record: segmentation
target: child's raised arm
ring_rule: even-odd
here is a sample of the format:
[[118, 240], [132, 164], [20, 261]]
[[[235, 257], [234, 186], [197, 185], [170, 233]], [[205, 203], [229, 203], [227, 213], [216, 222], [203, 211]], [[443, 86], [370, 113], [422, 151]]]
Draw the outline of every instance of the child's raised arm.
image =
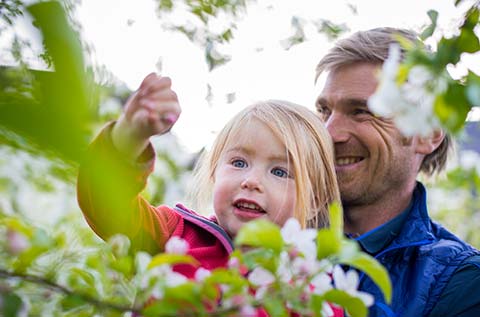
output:
[[112, 131], [112, 141], [115, 147], [129, 158], [135, 160], [145, 150], [149, 142], [149, 138], [154, 135], [163, 134], [169, 130], [179, 117], [181, 111], [176, 93], [171, 88], [171, 80], [167, 77], [161, 77], [153, 73], [151, 73], [144, 79], [139, 88], [128, 100], [125, 106], [124, 112], [115, 125]]
[[175, 213], [161, 210], [151, 205], [139, 194], [146, 185], [147, 178], [153, 169], [155, 153], [148, 140], [151, 136], [165, 133], [173, 126], [181, 112], [177, 96], [171, 88], [171, 80], [167, 77], [160, 77], [152, 73], [145, 77], [139, 89], [128, 99], [123, 113], [117, 122], [109, 123], [100, 133], [90, 145], [87, 156], [80, 166], [77, 187], [79, 204], [90, 226], [103, 240], [119, 233], [126, 235], [131, 239], [134, 249], [147, 251], [153, 254], [163, 250], [164, 245], [177, 226], [179, 218]]

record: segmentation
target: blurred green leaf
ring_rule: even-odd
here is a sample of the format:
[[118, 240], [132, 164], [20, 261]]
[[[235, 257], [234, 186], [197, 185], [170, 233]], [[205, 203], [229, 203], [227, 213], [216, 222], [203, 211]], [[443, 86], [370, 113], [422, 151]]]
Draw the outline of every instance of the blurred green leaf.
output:
[[91, 273], [86, 270], [79, 268], [75, 267], [77, 268], [72, 268], [71, 273], [72, 274], [76, 276], [78, 278], [82, 279], [87, 285], [91, 286], [95, 286], [95, 278]]
[[236, 245], [243, 246], [261, 247], [262, 248], [270, 249], [278, 253], [282, 250], [284, 243], [279, 227], [271, 222], [263, 219], [254, 220], [245, 224], [240, 230], [237, 235], [235, 239]]
[[438, 12], [434, 10], [430, 10], [426, 13], [429, 17], [431, 22], [429, 26], [423, 30], [420, 36], [421, 39], [424, 40], [431, 36], [434, 32], [437, 26]]
[[474, 53], [480, 50], [480, 42], [473, 30], [465, 29], [463, 29], [459, 37], [458, 38], [458, 49], [463, 53]]
[[353, 267], [361, 271], [369, 276], [378, 286], [381, 290], [384, 296], [387, 303], [391, 303], [392, 292], [392, 288], [390, 279], [387, 271], [376, 259], [365, 253], [361, 252], [356, 252], [358, 253], [348, 256], [344, 256], [339, 259], [339, 262]]
[[466, 96], [472, 107], [473, 106], [480, 106], [480, 76], [479, 76], [474, 73], [470, 71], [467, 77], [467, 79]]
[[467, 100], [467, 95], [465, 91], [465, 86], [456, 82], [450, 82], [446, 92], [436, 98], [434, 105], [434, 110], [441, 123], [453, 133], [457, 132], [463, 128], [467, 115], [471, 107]]
[[86, 304], [84, 300], [78, 296], [74, 295], [68, 295], [62, 299], [60, 304], [61, 304], [62, 309], [66, 311], [74, 309]]
[[15, 293], [11, 292], [12, 293], [0, 293], [0, 300], [1, 302], [0, 309], [3, 313], [0, 315], [7, 317], [17, 317], [19, 312], [22, 307], [22, 302], [21, 298], [17, 295]]
[[148, 266], [148, 268], [153, 268], [153, 267], [162, 265], [166, 264], [170, 265], [179, 264], [189, 264], [197, 266], [199, 265], [199, 262], [194, 258], [192, 256], [179, 254], [163, 253], [162, 253], [153, 257], [151, 261]]
[[327, 229], [320, 229], [317, 234], [317, 255], [318, 259], [323, 259], [336, 254], [339, 252], [341, 245], [340, 239], [339, 239], [337, 234], [333, 230]]
[[[83, 51], [77, 35], [70, 26], [64, 10], [58, 1], [49, 1], [34, 4], [28, 7], [28, 11], [32, 15], [34, 24], [42, 33], [46, 51], [53, 61], [54, 72], [31, 71], [31, 81], [18, 81], [16, 85], [17, 93], [12, 93], [2, 87], [0, 91], [0, 129], [6, 129], [24, 137], [29, 145], [33, 145], [48, 155], [53, 153], [70, 162], [78, 162], [82, 157], [88, 141], [89, 131], [89, 90], [87, 77], [83, 60]], [[20, 91], [28, 91], [30, 94], [19, 94]]]
[[264, 250], [266, 249], [255, 249], [246, 251], [243, 255], [244, 262], [247, 267], [251, 269], [256, 268], [254, 267], [260, 266], [272, 272], [276, 272], [278, 265], [279, 261], [278, 252], [271, 249]]
[[347, 311], [349, 316], [354, 317], [366, 317], [368, 313], [367, 307], [365, 305], [359, 298], [352, 296], [344, 291], [336, 289], [332, 289], [325, 293], [324, 297], [328, 302], [337, 304], [343, 307]]
[[339, 239], [344, 236], [343, 235], [343, 211], [341, 206], [338, 202], [334, 202], [329, 206], [330, 228], [337, 237]]
[[206, 316], [206, 312], [201, 300], [202, 298], [200, 291], [200, 285], [194, 282], [188, 282], [174, 287], [166, 288], [162, 299], [154, 301], [154, 303], [142, 310], [142, 316], [148, 317], [149, 316], [160, 316], [164, 315], [173, 316], [178, 316], [190, 314], [194, 312], [200, 316]]
[[266, 296], [263, 301], [264, 301], [264, 306], [270, 316], [286, 317], [290, 316], [284, 304], [281, 300], [267, 296]]

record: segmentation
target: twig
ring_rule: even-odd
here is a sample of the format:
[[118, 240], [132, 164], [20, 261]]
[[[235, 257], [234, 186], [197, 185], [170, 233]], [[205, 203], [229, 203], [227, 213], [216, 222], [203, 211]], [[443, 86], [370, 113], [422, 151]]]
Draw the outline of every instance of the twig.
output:
[[64, 286], [57, 284], [49, 280], [39, 276], [32, 275], [8, 271], [0, 268], [0, 277], [5, 278], [20, 278], [21, 280], [36, 284], [68, 296], [74, 296], [102, 310], [107, 309], [113, 310], [121, 312], [130, 312], [138, 314], [141, 312], [136, 309], [129, 307], [99, 300], [89, 295], [75, 292], [69, 289]]

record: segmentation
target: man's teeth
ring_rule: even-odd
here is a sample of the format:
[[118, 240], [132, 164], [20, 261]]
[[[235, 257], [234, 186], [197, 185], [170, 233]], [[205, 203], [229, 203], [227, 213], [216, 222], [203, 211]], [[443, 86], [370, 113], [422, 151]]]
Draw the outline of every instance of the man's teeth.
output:
[[249, 203], [241, 202], [237, 204], [238, 207], [243, 208], [255, 210], [259, 211], [263, 211], [260, 207], [255, 204], [251, 203]]
[[352, 164], [360, 161], [361, 159], [357, 157], [348, 157], [346, 158], [340, 158], [336, 159], [336, 165], [341, 165], [339, 166], [345, 165]]

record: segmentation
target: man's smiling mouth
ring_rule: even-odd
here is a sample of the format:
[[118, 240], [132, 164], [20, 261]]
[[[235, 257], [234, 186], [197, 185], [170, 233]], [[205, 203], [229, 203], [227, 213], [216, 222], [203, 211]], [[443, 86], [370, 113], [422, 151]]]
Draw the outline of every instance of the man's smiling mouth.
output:
[[344, 157], [340, 158], [337, 158], [335, 161], [335, 165], [340, 166], [348, 165], [356, 163], [361, 161], [364, 159], [361, 157]]

